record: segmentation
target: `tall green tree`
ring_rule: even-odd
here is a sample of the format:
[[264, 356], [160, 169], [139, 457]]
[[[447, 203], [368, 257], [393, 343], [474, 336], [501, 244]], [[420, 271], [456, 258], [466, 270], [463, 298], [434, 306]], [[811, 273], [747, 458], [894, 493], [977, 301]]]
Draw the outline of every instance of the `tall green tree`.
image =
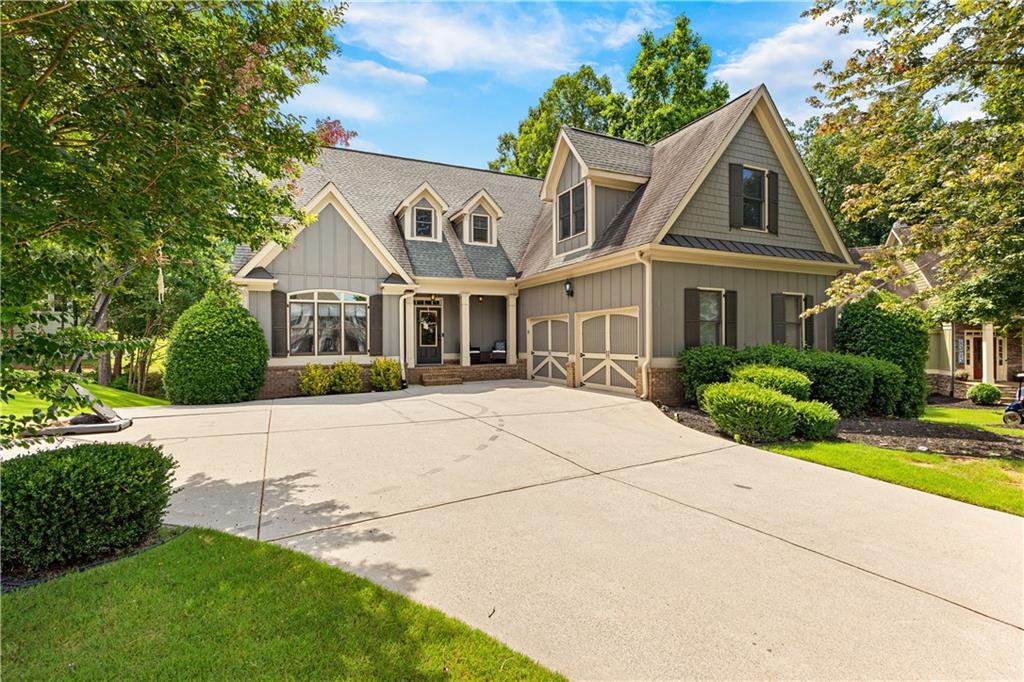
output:
[[491, 169], [517, 174], [541, 177], [547, 168], [558, 133], [562, 125], [598, 131], [606, 131], [608, 124], [605, 115], [607, 99], [612, 92], [611, 80], [606, 76], [598, 76], [590, 66], [583, 65], [574, 73], [560, 75], [541, 97], [537, 105], [529, 109], [526, 117], [519, 123], [516, 133], [506, 132], [498, 137], [498, 158], [488, 164]]
[[[810, 101], [824, 109], [822, 121], [824, 131], [856, 131], [843, 137], [839, 148], [865, 166], [879, 169], [881, 176], [852, 187], [842, 209], [850, 222], [887, 216], [909, 228], [910, 237], [900, 247], [882, 250], [870, 271], [839, 278], [831, 289], [832, 304], [867, 291], [876, 279], [891, 280], [901, 277], [895, 262], [931, 251], [942, 255], [936, 309], [958, 321], [1012, 323], [1024, 318], [1024, 137], [1024, 4], [1007, 0], [928, 0], [898, 4], [883, 0], [817, 0], [807, 14], [847, 30], [860, 24], [876, 46], [858, 51], [839, 67], [827, 61], [821, 68], [820, 96]], [[973, 116], [940, 124], [937, 112], [948, 104], [979, 109]], [[922, 116], [929, 118], [929, 125], [920, 125]]]

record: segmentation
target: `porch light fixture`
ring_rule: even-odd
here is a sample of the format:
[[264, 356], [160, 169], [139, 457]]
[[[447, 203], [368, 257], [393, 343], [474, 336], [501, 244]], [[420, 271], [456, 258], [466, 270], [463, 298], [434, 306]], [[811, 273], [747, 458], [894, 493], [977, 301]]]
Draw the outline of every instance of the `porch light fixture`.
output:
[[567, 279], [564, 284], [564, 288], [565, 292], [568, 297], [573, 297], [574, 293], [572, 281]]

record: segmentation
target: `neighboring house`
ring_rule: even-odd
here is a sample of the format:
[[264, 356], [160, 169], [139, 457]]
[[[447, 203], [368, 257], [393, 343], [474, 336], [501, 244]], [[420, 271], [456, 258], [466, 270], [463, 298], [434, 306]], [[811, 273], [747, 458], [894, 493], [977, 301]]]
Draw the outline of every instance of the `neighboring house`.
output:
[[[1024, 370], [1024, 329], [996, 329], [994, 323], [968, 324], [957, 321], [940, 323], [929, 331], [929, 355], [926, 372], [931, 391], [936, 394], [964, 396], [970, 385], [977, 382], [996, 383], [1011, 381], [1016, 374]], [[940, 281], [939, 266], [942, 256], [935, 252], [926, 252], [911, 261], [901, 263], [900, 267], [909, 278], [897, 285], [890, 284], [883, 287], [904, 298], [928, 292]], [[901, 245], [908, 235], [906, 227], [893, 227], [884, 244], [890, 247]], [[863, 258], [880, 247], [850, 248], [851, 254], [862, 268], [870, 267]], [[919, 304], [927, 309], [928, 301], [926, 297]], [[1008, 387], [1004, 391], [1008, 396], [1013, 393]]]
[[704, 344], [742, 346], [772, 343], [831, 348], [834, 320], [830, 313], [801, 319], [801, 312], [821, 301], [832, 278], [856, 267], [833, 224], [766, 89], [761, 85], [650, 146], [566, 127], [559, 134], [545, 178], [538, 179], [344, 149], [324, 148], [318, 163], [303, 169], [297, 203], [318, 217], [285, 248], [271, 242], [254, 252], [239, 246], [234, 257], [234, 279], [247, 306], [262, 325], [272, 356], [265, 396], [294, 392], [296, 368], [308, 362], [369, 361], [378, 355], [398, 358], [409, 381], [436, 382], [505, 376], [621, 390], [668, 403], [680, 400], [675, 357], [683, 348]]

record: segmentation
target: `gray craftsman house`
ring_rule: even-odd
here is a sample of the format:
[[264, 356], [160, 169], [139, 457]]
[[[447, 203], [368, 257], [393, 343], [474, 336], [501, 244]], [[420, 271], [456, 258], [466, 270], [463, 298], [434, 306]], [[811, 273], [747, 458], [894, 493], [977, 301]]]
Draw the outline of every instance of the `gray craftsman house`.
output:
[[317, 164], [303, 168], [297, 202], [317, 218], [283, 247], [275, 243], [236, 250], [232, 271], [244, 302], [262, 326], [272, 356], [264, 396], [295, 394], [297, 369], [307, 363], [368, 362], [381, 355], [398, 359], [409, 382], [450, 383], [476, 379], [516, 377], [624, 391], [670, 404], [679, 400], [674, 357], [683, 348], [706, 344], [739, 346], [772, 343], [829, 348], [834, 322], [828, 313], [801, 319], [801, 312], [821, 301], [833, 276], [856, 266], [831, 221], [766, 89], [762, 85], [653, 144], [643, 144], [569, 128], [560, 131], [545, 178], [539, 179], [344, 149], [324, 148]]

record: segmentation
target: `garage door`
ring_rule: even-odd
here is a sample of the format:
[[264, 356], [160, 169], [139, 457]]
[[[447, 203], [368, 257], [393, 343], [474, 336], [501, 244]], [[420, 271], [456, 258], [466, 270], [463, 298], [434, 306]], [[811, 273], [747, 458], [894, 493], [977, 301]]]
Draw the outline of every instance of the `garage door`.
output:
[[527, 320], [528, 351], [529, 357], [529, 374], [531, 378], [554, 381], [563, 384], [566, 379], [566, 366], [568, 362], [569, 325], [567, 315], [563, 316], [540, 318], [531, 318]]
[[622, 309], [576, 313], [576, 330], [580, 361], [580, 383], [585, 386], [634, 392], [636, 385], [636, 373], [639, 361], [639, 310], [635, 307]]

